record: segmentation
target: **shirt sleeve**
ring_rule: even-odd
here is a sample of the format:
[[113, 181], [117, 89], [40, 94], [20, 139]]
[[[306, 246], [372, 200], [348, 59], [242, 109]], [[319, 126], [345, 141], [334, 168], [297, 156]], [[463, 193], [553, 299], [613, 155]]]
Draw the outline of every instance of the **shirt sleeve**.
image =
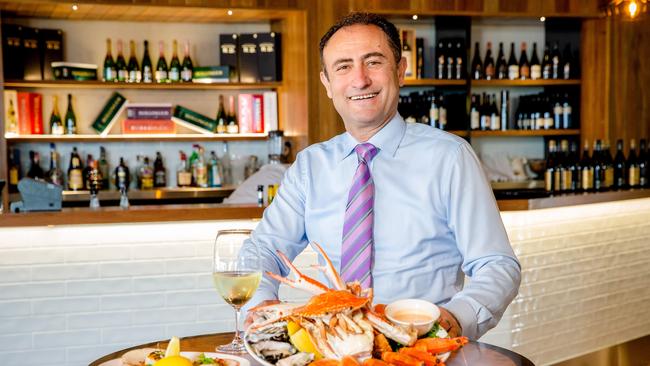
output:
[[463, 257], [462, 268], [469, 281], [444, 307], [454, 315], [461, 325], [463, 334], [471, 339], [477, 339], [497, 324], [507, 307], [517, 294], [521, 278], [520, 264], [514, 254], [506, 233], [495, 198], [477, 157], [469, 145], [465, 143], [459, 147], [457, 156], [450, 171], [449, 183], [448, 216], [450, 229], [454, 232], [458, 249]]
[[305, 224], [304, 220], [306, 183], [306, 166], [299, 153], [296, 161], [286, 172], [276, 195], [271, 205], [266, 208], [261, 221], [253, 232], [250, 239], [243, 244], [241, 251], [249, 251], [254, 242], [259, 248], [262, 264], [263, 275], [258, 289], [252, 299], [242, 308], [245, 311], [265, 300], [277, 299], [279, 283], [267, 276], [266, 271], [284, 276], [288, 276], [289, 270], [281, 261], [276, 253], [280, 251], [292, 260], [305, 248], [308, 243], [305, 232]]

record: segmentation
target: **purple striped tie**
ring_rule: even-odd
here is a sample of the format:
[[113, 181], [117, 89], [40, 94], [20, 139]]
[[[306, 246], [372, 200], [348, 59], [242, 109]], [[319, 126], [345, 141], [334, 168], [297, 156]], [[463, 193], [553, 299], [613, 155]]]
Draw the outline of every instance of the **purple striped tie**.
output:
[[372, 287], [372, 279], [371, 270], [373, 259], [374, 183], [368, 166], [378, 151], [376, 147], [368, 142], [354, 147], [358, 157], [358, 165], [349, 194], [345, 214], [343, 229], [341, 265], [341, 276], [345, 282], [359, 280], [364, 288]]

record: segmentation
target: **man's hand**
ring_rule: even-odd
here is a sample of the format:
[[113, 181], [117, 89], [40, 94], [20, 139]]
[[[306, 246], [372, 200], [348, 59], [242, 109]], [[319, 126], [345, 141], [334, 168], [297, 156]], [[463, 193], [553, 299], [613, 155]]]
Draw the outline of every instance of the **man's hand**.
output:
[[457, 337], [462, 335], [462, 329], [459, 323], [452, 313], [447, 310], [443, 307], [439, 306], [440, 312], [439, 322], [440, 326], [446, 330], [450, 337]]
[[[244, 326], [244, 330], [245, 330], [253, 323], [253, 319], [251, 311], [247, 312], [245, 321]], [[265, 300], [256, 305], [257, 306], [263, 306], [275, 304], [280, 303], [280, 301], [278, 300]]]

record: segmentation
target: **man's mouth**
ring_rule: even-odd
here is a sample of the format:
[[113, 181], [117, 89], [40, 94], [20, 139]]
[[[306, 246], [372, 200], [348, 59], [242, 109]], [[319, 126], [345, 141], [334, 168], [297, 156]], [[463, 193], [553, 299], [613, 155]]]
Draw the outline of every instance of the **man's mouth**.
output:
[[354, 101], [359, 100], [361, 100], [373, 98], [379, 94], [378, 92], [376, 93], [371, 93], [359, 95], [357, 95], [349, 97], [349, 99]]

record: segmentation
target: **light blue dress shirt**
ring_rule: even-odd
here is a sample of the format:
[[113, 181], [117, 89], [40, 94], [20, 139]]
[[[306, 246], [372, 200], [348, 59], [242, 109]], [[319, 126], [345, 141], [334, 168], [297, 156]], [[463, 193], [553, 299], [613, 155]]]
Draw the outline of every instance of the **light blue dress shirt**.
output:
[[[466, 336], [475, 340], [496, 324], [518, 291], [520, 280], [520, 266], [509, 243], [492, 190], [470, 145], [459, 137], [422, 124], [406, 124], [398, 113], [368, 141], [380, 149], [371, 163], [371, 172], [375, 185], [374, 218], [374, 265], [372, 271], [374, 286], [374, 303], [386, 303], [405, 298], [422, 298], [443, 306], [456, 316]], [[340, 268], [342, 230], [348, 193], [358, 162], [353, 149], [359, 143], [347, 132], [325, 142], [312, 145], [299, 153], [294, 164], [288, 169], [273, 203], [267, 208], [251, 239], [259, 245], [262, 253], [264, 270], [287, 276], [289, 272], [275, 254], [278, 249], [293, 260], [312, 240], [322, 246], [336, 267]], [[277, 298], [278, 283], [265, 276], [249, 306], [264, 300]], [[465, 274], [471, 279], [464, 285]]]

